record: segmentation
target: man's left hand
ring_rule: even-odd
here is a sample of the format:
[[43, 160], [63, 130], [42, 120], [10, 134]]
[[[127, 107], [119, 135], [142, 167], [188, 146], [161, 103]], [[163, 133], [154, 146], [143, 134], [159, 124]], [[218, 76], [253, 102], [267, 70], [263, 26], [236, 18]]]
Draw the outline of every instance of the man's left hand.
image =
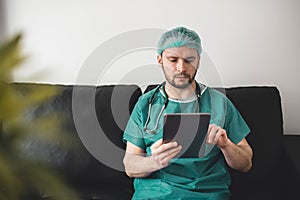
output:
[[225, 129], [221, 128], [221, 127], [214, 124], [210, 124], [208, 128], [207, 139], [207, 143], [210, 144], [216, 145], [221, 148], [226, 146], [228, 143], [228, 139], [227, 134]]

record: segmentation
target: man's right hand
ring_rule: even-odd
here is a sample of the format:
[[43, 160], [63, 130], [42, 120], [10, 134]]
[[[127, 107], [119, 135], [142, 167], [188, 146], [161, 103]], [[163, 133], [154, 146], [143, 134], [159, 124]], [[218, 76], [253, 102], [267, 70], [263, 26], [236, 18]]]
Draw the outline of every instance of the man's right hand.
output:
[[170, 160], [174, 158], [178, 154], [183, 147], [175, 142], [163, 143], [162, 138], [154, 143], [151, 147], [151, 156], [147, 156], [144, 150], [137, 146], [129, 142], [127, 142], [126, 152], [123, 161], [125, 168], [126, 174], [130, 177], [140, 178], [149, 176], [153, 172], [161, 169], [169, 165]]
[[168, 166], [171, 159], [172, 159], [179, 153], [182, 148], [183, 147], [176, 142], [163, 143], [163, 140], [161, 139], [157, 141], [151, 146], [151, 158], [153, 159], [154, 163], [158, 170]]

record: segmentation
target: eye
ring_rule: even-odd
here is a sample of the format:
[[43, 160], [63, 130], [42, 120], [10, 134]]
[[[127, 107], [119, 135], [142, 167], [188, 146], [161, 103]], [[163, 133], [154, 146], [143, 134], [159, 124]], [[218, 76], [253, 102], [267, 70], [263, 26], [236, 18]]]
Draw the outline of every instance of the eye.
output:
[[177, 62], [178, 59], [174, 58], [170, 58], [169, 61], [172, 62]]
[[185, 60], [186, 63], [191, 63], [195, 61], [195, 58], [188, 58], [186, 59]]

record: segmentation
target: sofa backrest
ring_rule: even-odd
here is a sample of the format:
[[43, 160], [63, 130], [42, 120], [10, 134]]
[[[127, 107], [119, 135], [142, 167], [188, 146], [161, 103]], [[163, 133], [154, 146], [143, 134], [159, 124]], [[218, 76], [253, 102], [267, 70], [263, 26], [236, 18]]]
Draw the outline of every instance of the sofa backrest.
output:
[[[137, 85], [83, 86], [49, 85], [43, 84], [15, 83], [11, 85], [20, 92], [20, 102], [32, 90], [37, 87], [54, 87], [59, 91], [59, 95], [54, 98], [44, 102], [40, 105], [30, 108], [24, 115], [29, 124], [34, 123], [35, 119], [48, 116], [52, 113], [59, 113], [52, 118], [61, 124], [54, 129], [60, 137], [53, 137], [50, 142], [30, 136], [23, 141], [20, 147], [23, 156], [46, 163], [63, 176], [66, 181], [86, 198], [113, 199], [120, 197], [119, 199], [130, 199], [132, 191], [132, 180], [127, 177], [123, 171], [119, 171], [107, 166], [91, 154], [81, 140], [74, 119], [74, 98], [73, 94], [75, 89], [84, 98], [77, 105], [78, 112], [87, 117], [82, 119], [83, 124], [88, 123], [90, 114], [95, 114], [99, 124], [109, 140], [120, 149], [126, 148], [122, 142], [122, 136], [128, 117], [141, 93], [140, 89]], [[252, 192], [263, 190], [268, 198], [271, 192], [275, 198], [282, 184], [282, 148], [283, 127], [280, 95], [276, 87], [240, 87], [226, 89], [226, 94], [231, 100], [249, 125], [251, 132], [247, 137], [248, 142], [252, 146], [254, 153], [252, 170], [245, 174], [230, 169], [232, 177], [232, 199], [251, 199], [251, 195], [258, 196]], [[86, 107], [93, 109], [96, 113], [89, 113]], [[50, 134], [48, 130], [37, 134]], [[87, 101], [94, 105], [86, 105]], [[101, 144], [95, 148], [101, 149]], [[117, 189], [111, 185], [118, 185]], [[90, 132], [95, 132], [91, 127]], [[155, 86], [149, 86], [148, 90]], [[113, 157], [111, 159], [121, 159]]]
[[[132, 192], [132, 180], [123, 172], [106, 165], [96, 158], [88, 149], [86, 145], [82, 143], [80, 136], [88, 133], [79, 133], [74, 118], [74, 109], [83, 116], [82, 121], [76, 122], [83, 124], [92, 117], [96, 117], [97, 124], [94, 126], [100, 126], [109, 140], [119, 148], [124, 150], [125, 146], [122, 142], [122, 135], [130, 114], [138, 98], [141, 94], [141, 89], [135, 85], [85, 86], [75, 86], [21, 83], [14, 83], [10, 85], [18, 91], [20, 100], [28, 98], [28, 94], [36, 88], [42, 88], [53, 87], [58, 93], [58, 95], [38, 105], [32, 106], [23, 113], [23, 117], [29, 126], [35, 122], [35, 120], [48, 117], [55, 121], [55, 127], [48, 127], [48, 130], [39, 130], [39, 133], [28, 134], [21, 143], [19, 147], [23, 158], [30, 159], [35, 162], [46, 164], [54, 170], [73, 188], [80, 194], [82, 199], [117, 199], [130, 199]], [[36, 137], [38, 135], [52, 135], [50, 139]], [[102, 150], [101, 141], [94, 143], [101, 152]], [[77, 99], [74, 98], [74, 90], [83, 98]], [[91, 126], [89, 133], [98, 134]], [[93, 109], [95, 113], [87, 113], [89, 108]], [[120, 158], [111, 156], [111, 160]], [[86, 102], [91, 102], [93, 105], [87, 105]], [[75, 100], [77, 108], [73, 108]], [[113, 152], [104, 152], [108, 154]]]
[[251, 197], [258, 197], [257, 193], [266, 196], [260, 196], [261, 199], [280, 199], [283, 181], [283, 131], [283, 124], [281, 102], [280, 94], [276, 87], [239, 87], [235, 88], [226, 89], [226, 94], [236, 106], [248, 124], [252, 132], [246, 137], [253, 150], [253, 168], [246, 174], [232, 170], [231, 169], [232, 181], [231, 191], [233, 195], [231, 199], [251, 199]]

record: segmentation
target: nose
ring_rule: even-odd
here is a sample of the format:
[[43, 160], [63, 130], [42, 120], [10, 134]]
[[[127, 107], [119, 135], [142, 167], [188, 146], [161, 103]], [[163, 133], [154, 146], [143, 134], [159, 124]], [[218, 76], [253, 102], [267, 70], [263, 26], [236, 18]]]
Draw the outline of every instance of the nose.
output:
[[179, 59], [176, 65], [176, 68], [177, 72], [181, 73], [181, 72], [185, 71], [184, 61], [183, 61], [180, 59]]

